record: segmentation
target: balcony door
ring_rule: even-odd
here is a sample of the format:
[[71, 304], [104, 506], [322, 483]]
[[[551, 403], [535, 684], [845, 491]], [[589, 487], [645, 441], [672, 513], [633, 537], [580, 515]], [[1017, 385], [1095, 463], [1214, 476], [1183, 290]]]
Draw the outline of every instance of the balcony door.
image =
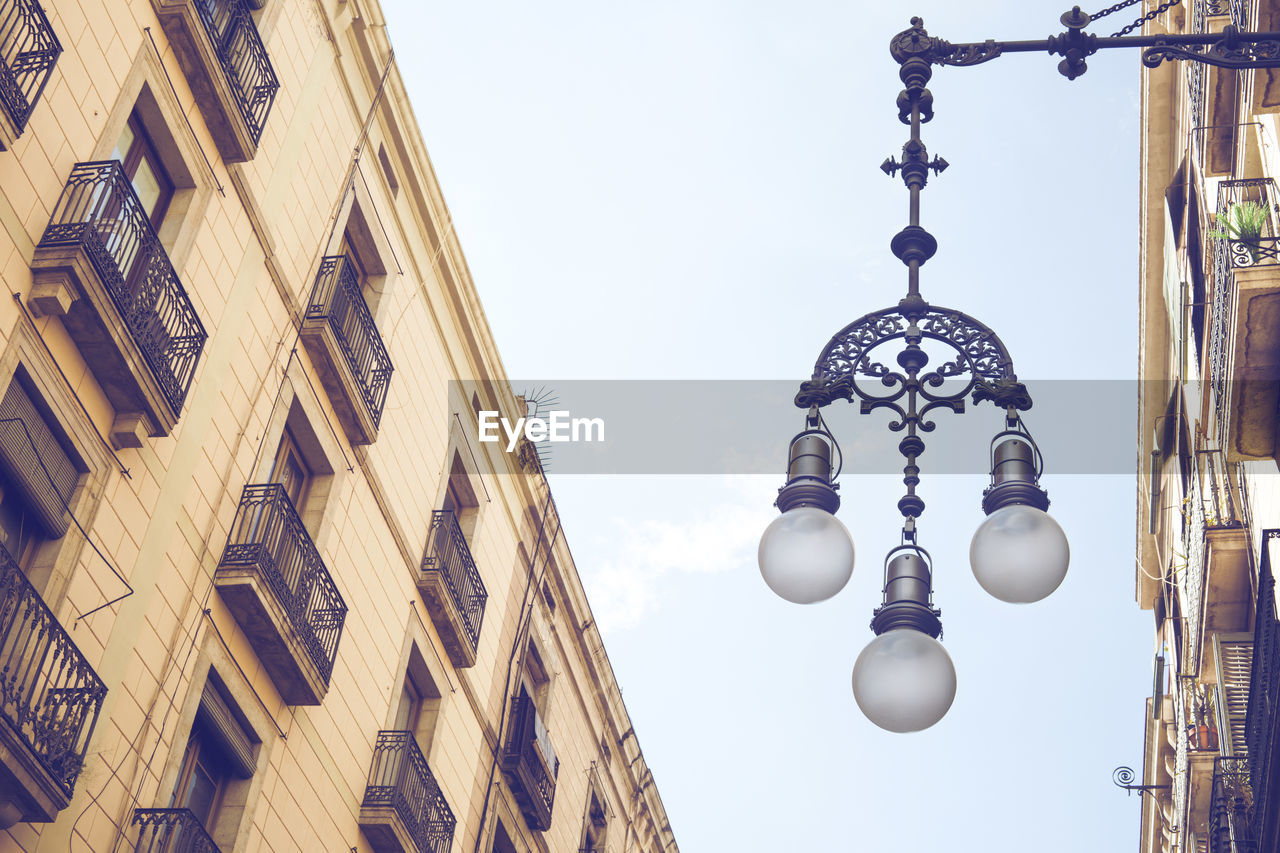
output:
[[[174, 185], [159, 156], [153, 142], [136, 110], [130, 116], [113, 150], [112, 157], [120, 162], [141, 206], [141, 211], [154, 233], [158, 231], [174, 194]], [[115, 260], [130, 294], [136, 293], [142, 281], [150, 248], [147, 244], [146, 230], [128, 208], [124, 197], [109, 200], [108, 207], [96, 224], [99, 235]]]
[[120, 160], [139, 200], [153, 228], [158, 231], [173, 196], [174, 185], [162, 163], [152, 140], [135, 110], [130, 116], [112, 154], [112, 158]]
[[301, 514], [312, 476], [309, 468], [290, 429], [286, 426], [283, 432], [280, 444], [268, 478], [268, 482], [281, 484], [293, 507]]

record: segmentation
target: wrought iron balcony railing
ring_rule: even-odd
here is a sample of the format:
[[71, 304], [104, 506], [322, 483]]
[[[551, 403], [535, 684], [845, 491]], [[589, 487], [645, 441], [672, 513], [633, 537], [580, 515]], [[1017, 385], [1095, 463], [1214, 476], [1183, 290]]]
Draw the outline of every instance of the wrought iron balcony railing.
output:
[[532, 699], [523, 687], [518, 697], [512, 700], [512, 709], [507, 738], [503, 748], [501, 765], [511, 784], [513, 795], [521, 807], [530, 828], [543, 832], [550, 827], [559, 764]]
[[1263, 530], [1259, 576], [1246, 729], [1246, 741], [1250, 763], [1249, 772], [1252, 793], [1260, 811], [1255, 822], [1257, 829], [1266, 830], [1280, 820], [1280, 806], [1271, 802], [1277, 796], [1270, 783], [1274, 768], [1278, 714], [1280, 710], [1280, 619], [1277, 619], [1274, 576], [1269, 556], [1271, 542], [1280, 539], [1280, 529]]
[[347, 607], [281, 483], [246, 485], [239, 505], [228, 543], [218, 569], [253, 568], [264, 578], [326, 685], [331, 675]]
[[16, 733], [65, 795], [71, 796], [106, 693], [106, 687], [7, 551], [0, 545], [0, 714], [11, 731]]
[[1205, 527], [1209, 529], [1238, 528], [1244, 524], [1244, 508], [1239, 466], [1228, 461], [1224, 452], [1220, 448], [1210, 449], [1198, 449], [1196, 453], [1196, 464], [1202, 483], [1199, 489]]
[[223, 71], [235, 94], [237, 107], [255, 144], [259, 141], [279, 84], [248, 6], [243, 0], [195, 0], [196, 9], [208, 36], [213, 44]]
[[73, 168], [38, 246], [42, 247], [75, 246], [83, 250], [156, 380], [173, 417], [179, 416], [207, 336], [204, 328], [119, 160], [79, 163]]
[[219, 849], [210, 837], [195, 814], [186, 808], [135, 809], [133, 825], [139, 827], [139, 839], [135, 849], [136, 853], [220, 853]]
[[41, 95], [62, 49], [38, 0], [0, 0], [0, 102], [12, 123], [14, 138], [24, 130], [36, 103]]
[[393, 809], [421, 853], [449, 853], [455, 829], [455, 819], [411, 731], [381, 731], [378, 735], [363, 804], [367, 808], [389, 807]]
[[473, 560], [469, 546], [452, 510], [433, 511], [427, 549], [423, 563], [423, 573], [438, 572], [463, 620], [466, 635], [474, 649], [478, 643], [487, 599], [487, 591]]
[[1243, 757], [1220, 757], [1215, 759], [1210, 801], [1208, 853], [1258, 853], [1256, 841], [1252, 832], [1250, 819], [1253, 803], [1252, 791], [1250, 784], [1248, 759]]
[[380, 423], [393, 367], [362, 292], [353, 263], [344, 255], [323, 257], [306, 318], [325, 321], [336, 338], [348, 367], [357, 380], [362, 398], [360, 402], [366, 407], [375, 429]]
[[[1280, 199], [1280, 192], [1272, 178], [1221, 181], [1218, 186], [1217, 213], [1233, 225], [1228, 229], [1219, 218], [1211, 221], [1216, 233], [1226, 236], [1209, 238], [1213, 245], [1212, 287], [1208, 353], [1208, 373], [1214, 396], [1220, 439], [1227, 415], [1225, 402], [1228, 398], [1229, 362], [1234, 356], [1234, 332], [1236, 324], [1237, 292], [1234, 269], [1280, 263], [1280, 242], [1274, 210]], [[1262, 217], [1260, 233], [1243, 235], [1233, 230], [1236, 219], [1235, 207], [1244, 204], [1257, 205], [1261, 210]]]

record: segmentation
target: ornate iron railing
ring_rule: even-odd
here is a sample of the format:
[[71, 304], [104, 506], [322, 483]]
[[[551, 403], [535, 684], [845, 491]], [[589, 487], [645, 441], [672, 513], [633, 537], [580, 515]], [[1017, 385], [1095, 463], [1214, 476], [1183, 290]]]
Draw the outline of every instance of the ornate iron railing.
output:
[[119, 160], [79, 163], [73, 168], [39, 244], [43, 247], [77, 244], [84, 250], [155, 377], [174, 416], [179, 416], [207, 336], [204, 328]]
[[376, 427], [380, 422], [393, 367], [364, 297], [352, 262], [344, 255], [323, 257], [313, 295], [306, 314], [306, 318], [324, 320], [338, 339], [349, 367], [359, 381], [365, 404]]
[[256, 568], [268, 583], [326, 684], [330, 677], [347, 609], [339, 592], [281, 483], [246, 485], [219, 568]]
[[1272, 734], [1277, 726], [1276, 716], [1280, 709], [1280, 622], [1277, 618], [1273, 571], [1269, 556], [1271, 542], [1280, 538], [1280, 529], [1269, 529], [1262, 532], [1258, 579], [1258, 588], [1246, 729], [1246, 741], [1250, 764], [1251, 785], [1255, 803], [1268, 808], [1280, 808], [1270, 803], [1275, 796], [1268, 781], [1272, 772], [1271, 763], [1274, 759]]
[[1206, 553], [1205, 544], [1206, 519], [1204, 494], [1198, 472], [1193, 471], [1183, 517], [1182, 543], [1186, 557], [1186, 564], [1180, 579], [1187, 609], [1184, 631], [1185, 648], [1179, 654], [1179, 674], [1192, 675], [1199, 672], [1202, 641], [1200, 630], [1201, 620], [1199, 616], [1202, 605]]
[[62, 49], [38, 0], [0, 0], [0, 101], [19, 135], [25, 128], [36, 103], [39, 99]]
[[1257, 844], [1251, 828], [1251, 814], [1253, 802], [1248, 759], [1243, 757], [1220, 757], [1215, 759], [1210, 800], [1208, 853], [1257, 853]]
[[[1199, 0], [1198, 4], [1203, 6], [1202, 15], [1216, 16], [1231, 15], [1231, 24], [1246, 30], [1245, 19], [1246, 14], [1244, 0]], [[1204, 32], [1203, 28], [1195, 32]]]
[[533, 701], [522, 686], [519, 696], [513, 699], [508, 735], [503, 748], [502, 764], [504, 771], [511, 775], [520, 789], [517, 799], [523, 798], [531, 805], [525, 814], [531, 818], [530, 823], [534, 828], [545, 831], [549, 826], [553, 807], [559, 761], [554, 755]]
[[[1183, 66], [1187, 73], [1188, 99], [1190, 109], [1191, 125], [1194, 130], [1192, 135], [1194, 144], [1193, 151], [1202, 168], [1204, 163], [1206, 140], [1204, 128], [1206, 124], [1206, 87], [1207, 75], [1205, 67], [1201, 63], [1191, 62]], [[1196, 0], [1192, 5], [1192, 32], [1197, 34], [1204, 33], [1206, 29], [1206, 14], [1208, 13], [1206, 0]]]
[[367, 807], [391, 807], [396, 811], [421, 853], [449, 853], [456, 821], [412, 733], [407, 731], [379, 731], [363, 803]]
[[67, 796], [71, 796], [106, 693], [106, 687], [7, 551], [0, 545], [0, 715], [11, 730], [20, 736], [40, 763]]
[[236, 96], [237, 106], [255, 144], [259, 141], [279, 84], [247, 4], [242, 0], [194, 0], [199, 16], [207, 34], [214, 45], [222, 68]]
[[1230, 463], [1221, 449], [1199, 449], [1196, 454], [1197, 473], [1201, 482], [1199, 490], [1203, 511], [1205, 527], [1209, 529], [1237, 528], [1242, 526], [1244, 509], [1242, 497], [1238, 490], [1240, 485], [1237, 464]]
[[1227, 237], [1208, 237], [1213, 242], [1212, 305], [1209, 323], [1208, 370], [1214, 401], [1219, 440], [1222, 440], [1227, 416], [1225, 402], [1227, 398], [1228, 364], [1233, 355], [1232, 331], [1235, 325], [1236, 285], [1233, 270], [1239, 267], [1257, 265], [1270, 258], [1270, 263], [1280, 263], [1280, 254], [1276, 250], [1276, 226], [1273, 210], [1280, 197], [1274, 181], [1269, 178], [1223, 181], [1219, 183], [1217, 213], [1235, 223], [1231, 210], [1234, 205], [1249, 202], [1261, 205], [1268, 214], [1261, 232], [1256, 238], [1236, 239], [1216, 217], [1210, 224], [1216, 233], [1227, 234]]
[[136, 809], [132, 825], [140, 827], [136, 853], [221, 853], [193, 812], [185, 808]]
[[423, 572], [439, 572], [444, 580], [451, 596], [462, 617], [467, 635], [474, 649], [478, 643], [487, 599], [487, 592], [454, 512], [450, 510], [433, 511], [427, 548], [422, 567]]

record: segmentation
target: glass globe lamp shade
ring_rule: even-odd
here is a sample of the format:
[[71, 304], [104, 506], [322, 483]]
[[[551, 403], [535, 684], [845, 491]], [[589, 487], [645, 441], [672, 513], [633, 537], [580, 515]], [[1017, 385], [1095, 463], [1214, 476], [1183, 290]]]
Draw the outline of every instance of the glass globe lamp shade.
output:
[[851, 577], [854, 561], [854, 546], [849, 532], [834, 515], [818, 507], [803, 506], [793, 508], [783, 513], [766, 528], [758, 549], [758, 563], [765, 582], [777, 595], [793, 603], [808, 604], [828, 599], [840, 591]]
[[980, 585], [995, 598], [1012, 603], [1028, 603], [1038, 601], [1048, 596], [1060, 585], [1066, 574], [1069, 562], [1069, 547], [1065, 534], [1055, 520], [1046, 513], [1032, 506], [1016, 504], [995, 509], [980, 525], [971, 542], [970, 559], [973, 572]]
[[949, 655], [940, 642], [926, 634], [911, 628], [903, 627], [885, 631], [870, 642], [860, 654], [853, 669], [852, 684], [855, 700], [866, 717], [881, 729], [901, 733], [919, 731], [931, 727], [945, 716], [954, 699], [957, 684], [954, 666]]

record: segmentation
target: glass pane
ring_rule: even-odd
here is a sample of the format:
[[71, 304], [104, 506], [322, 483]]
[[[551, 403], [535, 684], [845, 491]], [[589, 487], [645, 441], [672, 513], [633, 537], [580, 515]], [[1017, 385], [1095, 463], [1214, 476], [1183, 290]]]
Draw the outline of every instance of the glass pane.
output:
[[126, 122], [121, 134], [111, 155], [112, 159], [115, 159], [123, 161], [134, 143], [135, 135], [131, 122]]
[[193, 770], [191, 783], [184, 805], [192, 811], [207, 829], [218, 790], [218, 782], [203, 765], [198, 764]]
[[149, 218], [151, 217], [161, 197], [162, 191], [160, 182], [157, 178], [151, 164], [147, 159], [143, 158], [139, 163], [135, 174], [132, 179], [133, 186]]

